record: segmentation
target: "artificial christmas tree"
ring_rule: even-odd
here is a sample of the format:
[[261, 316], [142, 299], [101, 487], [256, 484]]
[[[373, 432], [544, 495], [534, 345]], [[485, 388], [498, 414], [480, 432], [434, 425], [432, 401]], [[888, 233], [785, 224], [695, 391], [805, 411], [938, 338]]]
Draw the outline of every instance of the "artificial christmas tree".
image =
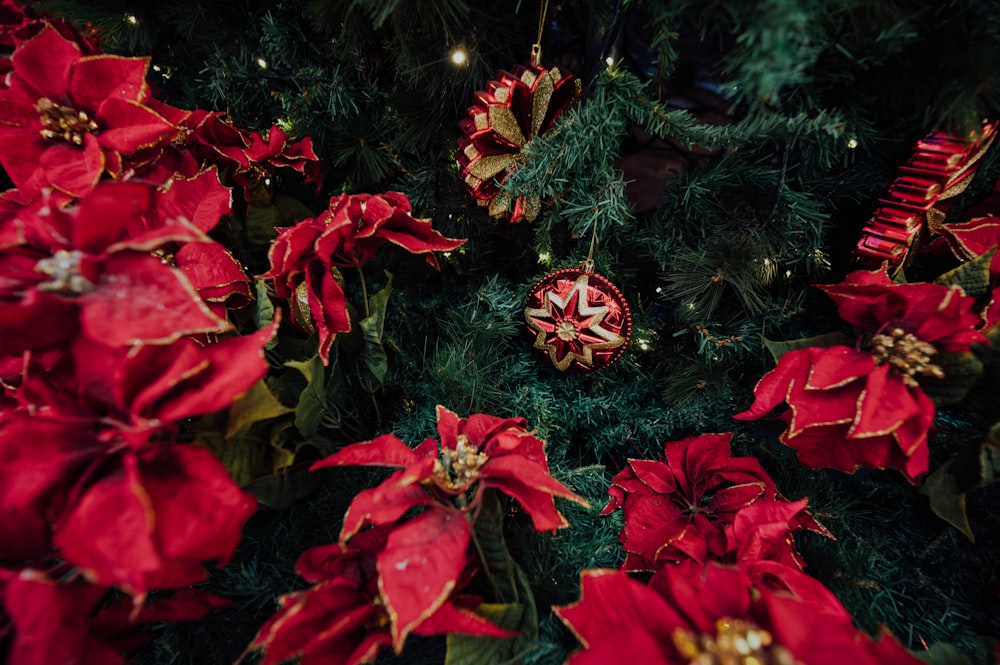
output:
[[520, 2], [287, 0], [267, 2], [0, 2], [0, 161], [6, 180], [0, 212], [0, 653], [11, 662], [286, 662], [528, 663], [607, 662], [607, 654], [653, 662], [810, 662], [858, 657], [874, 662], [995, 662], [1000, 626], [996, 387], [1000, 374], [996, 264], [1000, 37], [997, 2], [717, 1]]

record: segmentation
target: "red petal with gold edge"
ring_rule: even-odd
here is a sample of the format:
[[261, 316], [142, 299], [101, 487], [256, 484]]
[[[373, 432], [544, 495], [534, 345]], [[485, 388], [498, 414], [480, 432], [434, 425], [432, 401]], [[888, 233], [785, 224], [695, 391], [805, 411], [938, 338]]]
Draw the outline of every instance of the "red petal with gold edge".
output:
[[380, 590], [390, 617], [394, 649], [399, 653], [408, 634], [425, 619], [429, 617], [442, 606], [455, 587], [458, 578], [468, 562], [468, 546], [471, 534], [471, 527], [465, 515], [459, 511], [436, 505], [428, 510], [394, 529], [389, 535], [386, 546], [377, 556]]
[[[366, 526], [390, 524], [398, 520], [410, 510], [419, 506], [431, 505], [435, 502], [423, 485], [419, 484], [420, 478], [409, 469], [394, 472], [391, 476], [376, 487], [360, 491], [351, 502], [344, 516], [339, 538], [340, 542], [345, 543]], [[431, 464], [426, 465], [430, 471], [434, 460], [430, 460]]]
[[102, 274], [95, 290], [77, 298], [81, 308], [80, 320], [83, 333], [108, 345], [126, 345], [142, 341], [166, 342], [186, 334], [225, 331], [230, 325], [210, 312], [181, 273], [165, 265], [153, 256], [118, 252], [104, 262]]
[[162, 219], [183, 218], [202, 231], [207, 232], [215, 228], [222, 216], [232, 212], [232, 190], [220, 183], [217, 169], [213, 166], [190, 179], [176, 178], [170, 181], [164, 190], [158, 190], [155, 196], [157, 212]]
[[19, 45], [10, 57], [15, 73], [10, 87], [18, 87], [22, 83], [31, 87], [38, 97], [46, 97], [57, 103], [66, 103], [72, 68], [82, 55], [78, 46], [60, 36], [54, 28], [46, 26], [35, 36]]
[[107, 100], [116, 99], [124, 101], [143, 102], [147, 94], [146, 75], [149, 62], [149, 58], [129, 58], [110, 55], [83, 56], [75, 65], [70, 86], [70, 92], [75, 108], [92, 112]]

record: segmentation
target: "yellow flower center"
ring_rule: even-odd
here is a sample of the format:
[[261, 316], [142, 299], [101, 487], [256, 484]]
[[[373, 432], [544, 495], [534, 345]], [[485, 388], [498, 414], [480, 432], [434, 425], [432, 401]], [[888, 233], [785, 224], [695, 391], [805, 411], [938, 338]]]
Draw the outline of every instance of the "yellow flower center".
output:
[[62, 140], [78, 146], [83, 146], [85, 134], [95, 132], [98, 128], [98, 124], [84, 111], [78, 111], [70, 107], [58, 104], [45, 97], [39, 99], [35, 106], [36, 111], [40, 114], [40, 120], [43, 128], [39, 131], [43, 138], [54, 140]]
[[64, 250], [59, 250], [52, 256], [38, 261], [35, 270], [51, 277], [50, 281], [39, 284], [38, 289], [65, 294], [79, 295], [91, 292], [96, 288], [94, 284], [80, 273], [80, 266], [81, 252], [77, 250], [70, 251]]
[[485, 464], [488, 459], [487, 455], [479, 451], [476, 446], [470, 444], [467, 435], [458, 435], [455, 449], [442, 449], [439, 456], [434, 465], [434, 476], [445, 486], [454, 490], [461, 489], [478, 478], [481, 467]]
[[679, 628], [674, 631], [672, 638], [674, 644], [681, 656], [687, 659], [690, 665], [801, 665], [786, 648], [780, 645], [774, 645], [772, 635], [751, 622], [727, 618], [717, 620], [715, 625], [716, 635], [697, 634]]
[[929, 376], [940, 379], [945, 377], [941, 367], [932, 363], [931, 359], [937, 352], [934, 346], [899, 328], [895, 328], [887, 334], [878, 334], [873, 336], [870, 343], [869, 350], [875, 357], [877, 363], [888, 363], [892, 369], [902, 376], [905, 383], [910, 386], [917, 386], [916, 376]]

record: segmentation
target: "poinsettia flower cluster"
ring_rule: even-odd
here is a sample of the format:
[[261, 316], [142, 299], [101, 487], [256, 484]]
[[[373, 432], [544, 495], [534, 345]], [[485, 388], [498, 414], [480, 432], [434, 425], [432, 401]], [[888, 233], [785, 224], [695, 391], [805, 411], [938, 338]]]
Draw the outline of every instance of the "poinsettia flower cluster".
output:
[[430, 220], [412, 217], [410, 200], [401, 193], [387, 192], [380, 194], [344, 194], [331, 198], [328, 210], [317, 217], [306, 219], [281, 231], [269, 250], [271, 269], [261, 277], [273, 279], [276, 296], [287, 301], [294, 321], [305, 331], [318, 333], [320, 358], [326, 363], [336, 334], [351, 331], [351, 326], [340, 268], [359, 268], [372, 260], [380, 247], [390, 242], [412, 253], [425, 255], [428, 264], [437, 269], [439, 263], [433, 252], [453, 250], [463, 244], [466, 240], [447, 238], [432, 227]]
[[583, 647], [570, 656], [566, 665], [624, 665], [639, 662], [650, 665], [686, 665], [698, 663], [838, 665], [847, 661], [861, 665], [918, 665], [923, 662], [903, 648], [891, 635], [884, 633], [876, 641], [856, 628], [850, 615], [834, 595], [805, 573], [789, 571], [778, 585], [737, 567], [713, 563], [703, 566], [692, 562], [661, 568], [645, 586], [619, 570], [591, 570], [582, 572], [580, 601], [553, 610], [577, 637]]
[[437, 440], [430, 437], [412, 449], [392, 433], [348, 446], [313, 465], [313, 469], [354, 465], [369, 465], [397, 468], [382, 484], [357, 494], [346, 511], [339, 543], [308, 549], [298, 561], [297, 570], [313, 587], [281, 598], [281, 610], [263, 626], [250, 648], [265, 650], [263, 665], [273, 665], [300, 655], [302, 663], [334, 663], [348, 665], [373, 662], [379, 650], [390, 646], [400, 653], [408, 634], [463, 633], [496, 637], [513, 636], [474, 612], [479, 599], [460, 593], [476, 571], [477, 564], [469, 549], [485, 491], [504, 493], [522, 505], [538, 530], [553, 530], [569, 525], [555, 507], [554, 496], [585, 504], [587, 502], [550, 476], [543, 442], [527, 430], [525, 420], [477, 413], [464, 418], [441, 406], [437, 406]]
[[[309, 140], [292, 141], [277, 126], [262, 134], [235, 128], [218, 113], [173, 108], [156, 100], [146, 80], [149, 59], [106, 55], [66, 23], [40, 18], [6, 0], [0, 7], [0, 44], [12, 47], [0, 91], [0, 163], [16, 187], [0, 196], [0, 648], [17, 664], [66, 661], [68, 654], [95, 663], [123, 662], [121, 653], [136, 645], [135, 624], [198, 618], [222, 601], [188, 590], [146, 603], [149, 592], [183, 588], [207, 578], [207, 566], [227, 563], [256, 504], [207, 449], [177, 440], [184, 421], [223, 409], [261, 380], [269, 368], [263, 353], [281, 321], [239, 334], [229, 313], [252, 303], [253, 291], [245, 270], [228, 249], [208, 236], [233, 207], [232, 185], [256, 186], [277, 169], [291, 170], [318, 184], [320, 173]], [[106, 607], [110, 589], [126, 592], [125, 602]]]
[[958, 287], [929, 283], [895, 284], [884, 270], [851, 272], [842, 283], [819, 287], [836, 302], [840, 316], [859, 330], [854, 346], [808, 347], [784, 352], [774, 369], [764, 376], [754, 388], [754, 404], [735, 418], [747, 421], [764, 417], [782, 403], [790, 407], [779, 416], [787, 425], [780, 440], [795, 450], [801, 463], [812, 468], [832, 468], [851, 473], [860, 468], [897, 468], [914, 484], [929, 467], [928, 433], [935, 415], [935, 406], [918, 382], [923, 377], [943, 378], [943, 371], [934, 358], [939, 352], [967, 352], [973, 344], [987, 341], [980, 330], [984, 320], [974, 311], [975, 302]]
[[794, 545], [793, 532], [806, 529], [832, 537], [806, 510], [806, 500], [790, 502], [779, 494], [774, 482], [754, 457], [734, 457], [730, 451], [731, 433], [695, 436], [665, 443], [664, 461], [629, 459], [627, 467], [612, 478], [609, 501], [601, 513], [606, 515], [621, 507], [625, 523], [620, 537], [626, 556], [622, 567], [629, 571], [656, 571], [667, 565], [683, 561], [745, 563], [763, 560], [800, 568], [804, 565]]

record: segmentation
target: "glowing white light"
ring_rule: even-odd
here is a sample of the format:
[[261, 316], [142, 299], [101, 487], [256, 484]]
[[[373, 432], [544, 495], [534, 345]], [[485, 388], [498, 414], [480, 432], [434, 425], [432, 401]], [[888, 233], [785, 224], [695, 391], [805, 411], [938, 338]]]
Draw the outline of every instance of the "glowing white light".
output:
[[662, 293], [663, 290], [662, 287], [658, 287], [655, 289], [656, 293]]
[[459, 66], [464, 65], [467, 61], [467, 55], [465, 51], [461, 48], [456, 48], [451, 54], [451, 59], [452, 63]]
[[445, 258], [449, 258], [452, 254], [452, 252], [451, 251], [447, 251], [443, 253], [443, 255]]
[[136, 25], [138, 22], [138, 18], [133, 14], [127, 14], [125, 17], [126, 22], [132, 25]]
[[269, 66], [268, 65], [267, 61], [263, 58], [262, 57], [258, 57], [256, 61], [258, 65], [261, 69], [265, 69]]
[[771, 262], [769, 258], [764, 258], [763, 260], [763, 264], [766, 266], [770, 266], [771, 264]]
[[650, 348], [650, 346], [647, 340], [641, 339], [638, 342], [640, 349], [644, 351], [648, 351]]
[[159, 72], [161, 71], [161, 67], [158, 65], [153, 65], [152, 68], [155, 72]]
[[265, 186], [268, 186], [268, 188], [271, 184], [271, 178], [267, 177], [269, 178], [265, 178], [264, 182]]
[[551, 258], [549, 253], [545, 252], [543, 252], [539, 254], [538, 259], [539, 262], [548, 262]]
[[606, 63], [608, 67], [612, 67], [614, 64], [614, 59], [612, 56], [608, 56], [605, 60]]
[[855, 149], [857, 148], [859, 144], [856, 138], [853, 137], [848, 140], [847, 145], [848, 149]]
[[785, 274], [786, 278], [787, 278], [791, 277], [792, 273], [792, 270], [788, 269], [790, 270], [786, 270]]

